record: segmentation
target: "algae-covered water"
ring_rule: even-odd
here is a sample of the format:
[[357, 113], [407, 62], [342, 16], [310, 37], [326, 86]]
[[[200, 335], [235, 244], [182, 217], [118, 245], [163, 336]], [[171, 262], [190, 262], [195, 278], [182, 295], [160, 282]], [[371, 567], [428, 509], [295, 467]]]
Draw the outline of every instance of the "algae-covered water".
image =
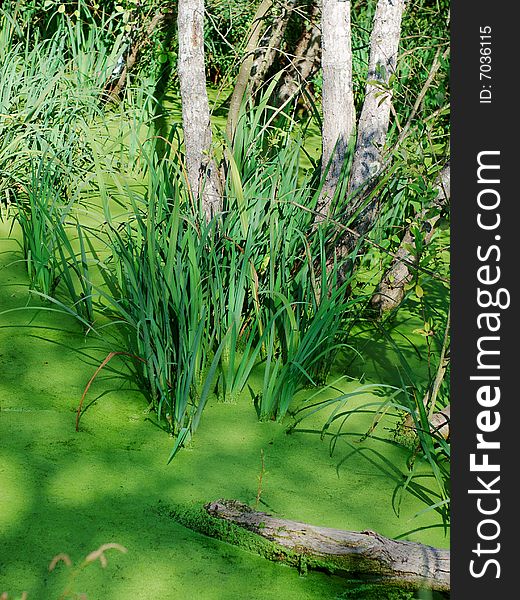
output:
[[[192, 445], [180, 453], [169, 466], [165, 463], [173, 441], [154, 425], [142, 396], [114, 373], [107, 372], [95, 382], [89, 396], [94, 402], [83, 416], [80, 433], [75, 432], [75, 411], [85, 385], [104, 355], [94, 337], [85, 338], [75, 320], [57, 312], [22, 310], [0, 315], [0, 591], [27, 592], [29, 600], [55, 598], [64, 586], [67, 571], [63, 564], [50, 574], [46, 568], [54, 555], [67, 553], [75, 564], [103, 543], [116, 542], [129, 549], [127, 554], [109, 553], [107, 569], [93, 563], [78, 576], [77, 587], [92, 599], [164, 598], [237, 599], [326, 599], [343, 597], [345, 581], [319, 572], [301, 576], [296, 570], [271, 562], [233, 546], [203, 536], [181, 526], [169, 516], [169, 508], [179, 504], [199, 505], [218, 498], [235, 498], [255, 505], [263, 450], [265, 461], [259, 508], [279, 516], [325, 526], [358, 530], [371, 529], [390, 537], [439, 523], [432, 511], [416, 516], [426, 506], [405, 493], [398, 517], [391, 504], [395, 483], [365, 452], [352, 455], [338, 467], [348, 448], [329, 457], [327, 443], [315, 434], [298, 433], [287, 435], [283, 424], [258, 422], [250, 399], [245, 394], [235, 405], [210, 401]], [[9, 224], [3, 223], [0, 260], [0, 311], [38, 304], [29, 294], [24, 266], [15, 239], [5, 240]], [[363, 447], [383, 451], [387, 460], [404, 469], [407, 453], [396, 447], [368, 440]], [[406, 538], [442, 547], [449, 545], [441, 527], [424, 529]], [[366, 431], [373, 417], [361, 414], [351, 421], [352, 431]], [[318, 417], [305, 427], [318, 427], [324, 421]], [[360, 382], [349, 382], [346, 387], [355, 388]], [[114, 358], [114, 370], [123, 368]], [[357, 402], [370, 401], [370, 393]]]
[[[313, 571], [302, 577], [295, 569], [272, 562], [227, 543], [214, 540], [181, 526], [170, 516], [174, 506], [198, 506], [219, 498], [237, 499], [284, 518], [343, 529], [374, 530], [388, 537], [403, 537], [440, 547], [448, 547], [449, 541], [436, 514], [409, 493], [403, 494], [399, 509], [391, 502], [397, 485], [388, 464], [406, 472], [407, 450], [371, 439], [359, 444], [360, 435], [342, 438], [331, 458], [328, 443], [317, 434], [325, 419], [320, 413], [300, 425], [309, 432], [285, 433], [291, 419], [283, 423], [259, 423], [248, 391], [233, 404], [210, 400], [192, 444], [166, 465], [173, 442], [154, 422], [142, 395], [123, 378], [124, 364], [116, 357], [95, 381], [87, 398], [88, 409], [82, 417], [80, 432], [75, 432], [75, 412], [86, 384], [107, 353], [121, 348], [103, 346], [93, 333], [85, 337], [77, 321], [30, 295], [16, 227], [7, 220], [0, 224], [0, 594], [6, 590], [14, 599], [26, 590], [29, 600], [56, 599], [66, 585], [69, 572], [63, 563], [50, 574], [47, 567], [54, 556], [66, 552], [75, 565], [104, 543], [121, 543], [129, 552], [108, 551], [106, 570], [97, 561], [78, 573], [74, 588], [94, 599], [300, 600], [350, 598], [345, 579]], [[347, 375], [328, 396], [359, 388], [362, 374], [365, 382], [398, 383], [395, 355], [384, 343], [365, 334], [356, 339], [361, 358], [339, 364], [331, 380]], [[349, 422], [348, 431], [361, 434], [370, 429], [372, 414], [356, 414]], [[384, 400], [379, 393], [369, 391], [352, 401], [351, 407]], [[378, 426], [378, 436], [390, 437], [391, 418]], [[420, 324], [404, 324], [407, 334]], [[300, 392], [300, 403], [314, 391]], [[403, 347], [413, 365], [413, 350]], [[417, 361], [417, 370], [426, 368]]]

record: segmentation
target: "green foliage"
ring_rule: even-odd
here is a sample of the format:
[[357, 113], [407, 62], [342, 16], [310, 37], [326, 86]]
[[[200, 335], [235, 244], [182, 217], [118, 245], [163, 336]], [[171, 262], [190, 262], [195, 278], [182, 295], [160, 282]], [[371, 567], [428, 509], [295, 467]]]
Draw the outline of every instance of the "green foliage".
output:
[[60, 174], [54, 166], [43, 157], [39, 164], [32, 164], [31, 177], [27, 185], [26, 201], [16, 197], [17, 210], [15, 216], [22, 230], [23, 253], [26, 263], [31, 287], [44, 298], [53, 299], [56, 295], [56, 289], [60, 281], [72, 308], [87, 327], [93, 322], [92, 286], [89, 278], [85, 244], [80, 226], [76, 222], [77, 239], [79, 248], [76, 252], [70, 239], [66, 224], [73, 207], [73, 202], [64, 202], [57, 178]]
[[255, 3], [242, 0], [207, 0], [206, 5], [205, 36], [206, 60], [206, 66], [209, 79], [215, 84], [230, 83], [238, 71], [241, 59], [241, 49], [246, 41], [250, 25], [256, 9]]
[[317, 193], [308, 177], [301, 179], [299, 164], [301, 142], [295, 124], [285, 113], [272, 109], [268, 102], [276, 83], [275, 79], [256, 106], [250, 105], [242, 111], [233, 149], [231, 176], [228, 180], [226, 200], [230, 203], [229, 210], [237, 210], [241, 217], [239, 234], [252, 241], [254, 249], [253, 265], [255, 286], [253, 293], [252, 319], [258, 324], [262, 357], [265, 361], [263, 388], [259, 393], [251, 389], [260, 419], [283, 418], [299, 388], [323, 383], [341, 346], [348, 320], [347, 316], [358, 300], [348, 296], [349, 277], [337, 285], [338, 265], [327, 266], [328, 254], [323, 231], [313, 232], [313, 208], [316, 204]]
[[26, 204], [17, 200], [17, 209], [16, 218], [21, 227], [23, 240], [23, 252], [27, 265], [28, 274], [33, 287], [45, 295], [52, 296], [58, 284], [60, 275], [60, 264], [58, 247], [63, 230], [63, 221], [67, 214], [61, 214], [62, 205], [59, 193], [55, 186], [52, 175], [42, 162], [37, 169], [33, 168], [27, 191], [28, 200]]
[[99, 290], [108, 305], [107, 313], [124, 323], [125, 350], [144, 360], [135, 364], [137, 381], [149, 397], [161, 421], [165, 422], [174, 436], [188, 429], [195, 430], [209, 391], [209, 385], [200, 391], [207, 370], [216, 359], [211, 357], [213, 335], [208, 303], [205, 268], [209, 263], [206, 241], [212, 237], [211, 226], [199, 234], [194, 222], [180, 212], [180, 190], [175, 174], [168, 171], [165, 164], [156, 165], [150, 161], [150, 183], [148, 191], [142, 199], [132, 197], [133, 216], [122, 228], [109, 227], [105, 240], [114, 259], [105, 261], [102, 269], [106, 290]]
[[336, 268], [327, 276], [325, 245], [319, 235], [313, 243], [306, 238], [311, 216], [305, 206], [314, 192], [305, 184], [296, 195], [299, 142], [288, 137], [285, 148], [264, 163], [261, 171], [251, 168], [265, 143], [265, 116], [253, 111], [241, 121], [239, 138], [248, 145], [234, 147], [235, 168], [229, 171], [224, 212], [208, 224], [190, 203], [176, 159], [156, 159], [152, 146], [140, 153], [147, 170], [148, 188], [144, 195], [126, 188], [131, 209], [124, 223], [114, 224], [110, 218], [98, 241], [107, 247], [110, 256], [102, 261], [95, 253], [105, 285], [98, 289], [107, 318], [120, 324], [125, 351], [140, 359], [130, 366], [138, 383], [149, 399], [160, 420], [179, 439], [174, 451], [194, 433], [214, 380], [224, 400], [233, 400], [248, 382], [252, 369], [265, 359], [264, 389], [254, 391], [260, 418], [283, 418], [299, 388], [324, 382], [339, 347], [344, 318], [355, 301], [346, 299], [347, 280], [340, 286], [335, 286]]
[[43, 155], [53, 162], [57, 177], [63, 190], [73, 185], [77, 188], [77, 180], [92, 163], [92, 154], [85, 135], [86, 125], [101, 115], [99, 100], [101, 92], [117, 59], [118, 47], [105, 48], [102, 28], [92, 28], [86, 33], [65, 16], [61, 21], [58, 30], [47, 40], [40, 39], [37, 29], [30, 26], [25, 30], [17, 12], [0, 11], [0, 74], [3, 83], [0, 95], [0, 170], [3, 175], [0, 181], [0, 194], [9, 197], [23, 189], [23, 183], [30, 174], [32, 159], [38, 162]]

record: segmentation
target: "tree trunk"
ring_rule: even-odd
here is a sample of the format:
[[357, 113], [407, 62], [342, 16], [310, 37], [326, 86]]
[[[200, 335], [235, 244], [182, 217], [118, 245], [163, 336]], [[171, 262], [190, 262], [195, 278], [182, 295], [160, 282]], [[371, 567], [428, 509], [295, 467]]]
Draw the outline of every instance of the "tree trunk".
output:
[[310, 18], [310, 26], [306, 27], [296, 45], [294, 53], [294, 57], [290, 65], [285, 72], [278, 93], [278, 100], [279, 104], [283, 104], [298, 93], [301, 88], [319, 67], [319, 61], [321, 57], [321, 32], [319, 26], [320, 8], [317, 1], [313, 3]]
[[284, 549], [299, 556], [308, 566], [328, 570], [338, 575], [359, 575], [394, 586], [407, 589], [424, 588], [444, 592], [450, 591], [450, 552], [413, 542], [391, 540], [369, 530], [361, 532], [347, 531], [315, 526], [274, 517], [265, 513], [253, 511], [249, 506], [235, 500], [219, 500], [205, 505], [208, 514], [232, 523], [267, 539]]
[[251, 70], [252, 76], [251, 85], [251, 89], [253, 93], [260, 88], [275, 60], [276, 55], [279, 51], [282, 45], [284, 35], [288, 25], [296, 0], [287, 0], [283, 6], [280, 15], [275, 17], [271, 32], [265, 41], [267, 47], [261, 49], [259, 56], [255, 59]]
[[[415, 245], [415, 238], [410, 225], [408, 226], [394, 258], [390, 266], [383, 276], [371, 301], [372, 306], [382, 314], [398, 307], [405, 296], [405, 287], [413, 280], [414, 269], [417, 265], [418, 257], [412, 254], [410, 247]], [[437, 196], [433, 203], [440, 209], [450, 200], [450, 169], [448, 165], [440, 172], [436, 182]], [[414, 222], [419, 226], [426, 230], [423, 242], [426, 246], [433, 237], [438, 216], [426, 219], [426, 215], [430, 206], [424, 208], [415, 215]]]
[[178, 73], [180, 85], [187, 177], [191, 192], [195, 201], [200, 201], [207, 220], [211, 219], [221, 208], [222, 188], [218, 169], [212, 156], [212, 137], [208, 96], [207, 97], [204, 54], [204, 0], [180, 0], [178, 7], [178, 26], [179, 44]]
[[[389, 124], [391, 103], [391, 90], [389, 86], [389, 80], [396, 68], [401, 29], [401, 23], [406, 0], [378, 0], [374, 20], [370, 43], [370, 53], [366, 92], [358, 127], [356, 147], [350, 176], [349, 189], [351, 193], [356, 191], [381, 169], [381, 155], [386, 139]], [[359, 207], [356, 202], [352, 202], [348, 209], [348, 216], [353, 215]]]
[[233, 141], [243, 98], [248, 86], [252, 67], [254, 60], [254, 53], [258, 46], [264, 17], [271, 8], [273, 4], [273, 0], [262, 0], [255, 14], [249, 33], [244, 56], [235, 85], [231, 99], [230, 104], [226, 129], [226, 134], [230, 143], [234, 142]]
[[126, 84], [126, 81], [129, 73], [135, 65], [140, 51], [150, 40], [150, 38], [156, 29], [160, 28], [166, 17], [165, 13], [159, 10], [152, 18], [143, 35], [138, 37], [132, 44], [128, 53], [125, 65], [115, 85], [112, 89], [108, 89], [108, 100], [116, 100]]
[[[339, 259], [344, 259], [353, 251], [358, 240], [372, 229], [380, 211], [379, 197], [375, 197], [367, 206], [363, 207], [352, 223], [352, 218], [362, 206], [368, 193], [367, 185], [371, 181], [375, 181], [374, 177], [381, 167], [381, 153], [386, 140], [390, 116], [390, 107], [391, 93], [388, 85], [391, 74], [395, 71], [400, 37], [402, 16], [405, 6], [405, 0], [378, 0], [371, 36], [369, 65], [366, 92], [361, 115], [357, 129], [357, 138], [349, 184], [349, 194], [354, 195], [339, 216], [344, 223], [351, 223], [351, 229], [357, 232], [357, 236], [345, 231], [339, 234], [332, 252]], [[329, 196], [333, 194], [334, 188], [326, 191]]]
[[322, 59], [323, 81], [322, 104], [323, 113], [322, 142], [322, 173], [325, 177], [317, 212], [323, 216], [329, 212], [331, 201], [339, 181], [340, 174], [346, 157], [349, 142], [355, 131], [355, 111], [353, 98], [350, 1], [340, 2], [336, 0], [322, 0]]

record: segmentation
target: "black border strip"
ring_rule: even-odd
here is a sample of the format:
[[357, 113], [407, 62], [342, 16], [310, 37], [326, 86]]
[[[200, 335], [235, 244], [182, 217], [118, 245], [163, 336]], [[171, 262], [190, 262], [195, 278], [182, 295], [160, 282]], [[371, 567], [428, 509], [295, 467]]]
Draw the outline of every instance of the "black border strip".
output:
[[[517, 560], [514, 545], [518, 519], [513, 513], [517, 505], [514, 488], [519, 474], [517, 460], [520, 435], [518, 415], [519, 385], [515, 378], [515, 370], [520, 373], [517, 356], [518, 334], [517, 299], [513, 285], [519, 269], [518, 232], [520, 185], [515, 180], [520, 174], [519, 149], [515, 149], [519, 126], [520, 94], [516, 91], [517, 69], [516, 46], [520, 41], [517, 3], [470, 1], [452, 1], [451, 19], [452, 39], [451, 223], [452, 227], [452, 341], [451, 345], [452, 445], [452, 596], [455, 600], [504, 599], [518, 596], [513, 564]], [[485, 471], [483, 466], [470, 470], [471, 454], [477, 466], [487, 462], [500, 471]], [[480, 162], [500, 168], [481, 170], [478, 182], [479, 152]], [[477, 448], [479, 432], [490, 446]], [[479, 208], [479, 198], [482, 205], [492, 206], [497, 201], [496, 208]], [[498, 442], [501, 449], [491, 448], [492, 442]], [[478, 288], [490, 293], [481, 293], [479, 306]], [[494, 284], [481, 282], [494, 281], [500, 273], [500, 279]], [[490, 300], [498, 305], [485, 307]], [[482, 317], [492, 313], [499, 316]]]

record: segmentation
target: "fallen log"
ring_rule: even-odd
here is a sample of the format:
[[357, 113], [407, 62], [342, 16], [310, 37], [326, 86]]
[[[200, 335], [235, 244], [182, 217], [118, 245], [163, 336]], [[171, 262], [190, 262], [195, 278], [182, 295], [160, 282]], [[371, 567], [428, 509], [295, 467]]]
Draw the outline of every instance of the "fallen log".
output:
[[219, 500], [205, 505], [206, 512], [211, 516], [236, 525], [274, 543], [283, 550], [298, 556], [308, 566], [327, 570], [337, 575], [351, 576], [361, 576], [365, 579], [405, 589], [416, 589], [425, 588], [440, 592], [450, 592], [450, 550], [438, 549], [415, 542], [399, 541], [386, 538], [370, 530], [360, 532], [348, 531], [316, 526], [278, 518], [262, 512], [255, 511], [243, 503], [233, 500]]

